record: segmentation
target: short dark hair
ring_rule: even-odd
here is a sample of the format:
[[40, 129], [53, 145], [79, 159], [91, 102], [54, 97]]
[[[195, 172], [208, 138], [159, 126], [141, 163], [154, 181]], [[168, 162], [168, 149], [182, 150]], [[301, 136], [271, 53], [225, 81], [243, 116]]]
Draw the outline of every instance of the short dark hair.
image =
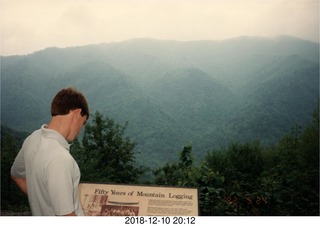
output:
[[89, 117], [89, 110], [87, 101], [83, 94], [75, 89], [70, 87], [63, 89], [59, 91], [53, 99], [51, 105], [51, 115], [53, 116], [62, 115], [66, 115], [71, 111], [69, 110], [81, 109], [81, 115], [83, 116], [87, 116], [87, 120]]

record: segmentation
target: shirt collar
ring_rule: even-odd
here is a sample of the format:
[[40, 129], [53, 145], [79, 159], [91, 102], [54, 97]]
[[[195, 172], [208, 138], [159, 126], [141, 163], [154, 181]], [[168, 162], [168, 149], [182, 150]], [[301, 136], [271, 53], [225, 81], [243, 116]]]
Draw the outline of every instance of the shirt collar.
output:
[[57, 140], [61, 145], [69, 151], [70, 149], [70, 145], [64, 137], [58, 132], [54, 130], [45, 128], [48, 126], [45, 124], [41, 126], [41, 131], [42, 135], [48, 138], [52, 138]]

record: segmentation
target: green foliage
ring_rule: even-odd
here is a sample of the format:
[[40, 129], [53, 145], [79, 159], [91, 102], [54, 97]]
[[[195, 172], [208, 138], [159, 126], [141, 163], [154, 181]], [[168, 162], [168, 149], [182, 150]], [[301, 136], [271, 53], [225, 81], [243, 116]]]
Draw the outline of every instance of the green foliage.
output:
[[155, 176], [154, 184], [197, 187], [199, 192], [199, 204], [200, 214], [213, 216], [226, 215], [248, 215], [252, 216], [273, 215], [289, 215], [293, 216], [302, 215], [319, 215], [319, 115], [318, 111], [313, 114], [313, 121], [304, 129], [298, 126], [293, 127], [290, 133], [284, 135], [277, 145], [263, 148], [259, 141], [240, 143], [231, 143], [228, 148], [209, 152], [199, 166], [195, 166], [192, 157], [192, 146], [187, 144], [179, 154], [180, 158], [178, 162], [167, 163], [153, 171]]
[[193, 184], [192, 179], [193, 174], [194, 176], [193, 159], [191, 155], [192, 151], [192, 147], [190, 143], [189, 145], [184, 146], [182, 151], [178, 154], [180, 155], [180, 159], [179, 163], [174, 162], [170, 164], [168, 163], [164, 166], [157, 169], [153, 170], [153, 172], [155, 176], [154, 182], [157, 184], [176, 186], [189, 186]]
[[293, 127], [290, 133], [284, 135], [277, 145], [266, 148], [262, 148], [258, 142], [254, 142], [241, 144], [231, 144], [227, 150], [215, 151], [210, 151], [204, 160], [210, 169], [220, 172], [225, 178], [223, 188], [225, 192], [225, 199], [233, 209], [233, 212], [224, 212], [228, 215], [236, 214], [239, 215], [289, 215], [293, 216], [302, 215], [319, 215], [319, 114], [315, 111], [313, 121], [304, 129], [298, 126]]
[[178, 153], [180, 155], [179, 162], [168, 163], [164, 166], [153, 170], [155, 176], [154, 183], [160, 185], [166, 185], [184, 187], [197, 187], [199, 194], [199, 201], [200, 211], [201, 215], [223, 215], [224, 208], [221, 207], [226, 203], [223, 200], [224, 189], [223, 191], [222, 187], [224, 181], [224, 177], [210, 169], [203, 163], [200, 167], [196, 167], [193, 160], [192, 153], [192, 144], [187, 144], [189, 145], [184, 146], [182, 151]]
[[1, 210], [25, 211], [30, 211], [28, 204], [27, 195], [23, 194], [10, 178], [10, 174], [11, 166], [19, 150], [19, 146], [17, 144], [17, 140], [20, 141], [21, 133], [16, 133], [6, 127], [1, 126]]
[[272, 214], [279, 215], [319, 215], [319, 116], [318, 111], [314, 113], [313, 122], [310, 124], [303, 130], [299, 127], [294, 127], [291, 132], [283, 137], [272, 152], [273, 156], [267, 156], [270, 161], [274, 161], [274, 164], [269, 166], [264, 173], [264, 182], [263, 186], [268, 189], [272, 196]]
[[227, 202], [224, 200], [225, 192], [223, 186], [225, 179], [225, 177], [217, 172], [209, 168], [205, 162], [202, 162], [197, 170], [197, 184], [193, 185], [198, 187], [199, 195], [199, 203], [200, 215], [215, 216], [226, 215], [226, 213], [230, 211], [228, 208]]
[[141, 167], [138, 168], [134, 166], [135, 160], [135, 156], [134, 148], [136, 144], [128, 137], [125, 137], [125, 130], [127, 126], [127, 122], [124, 126], [118, 124], [112, 119], [103, 117], [99, 112], [96, 112], [91, 124], [88, 123], [85, 127], [84, 136], [82, 140], [82, 147], [77, 140], [72, 150], [74, 153], [82, 172], [82, 181], [124, 183], [137, 183], [140, 176], [145, 170]]

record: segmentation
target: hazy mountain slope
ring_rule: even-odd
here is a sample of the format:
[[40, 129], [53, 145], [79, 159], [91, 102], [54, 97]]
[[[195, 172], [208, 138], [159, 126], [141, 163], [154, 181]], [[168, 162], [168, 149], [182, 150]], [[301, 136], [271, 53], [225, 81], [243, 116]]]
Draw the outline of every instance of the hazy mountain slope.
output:
[[[48, 74], [43, 70], [38, 70], [36, 66], [31, 68], [34, 69], [33, 74], [29, 73], [28, 66], [22, 65], [20, 61], [8, 70], [3, 70], [4, 74], [2, 78], [3, 93], [2, 98], [2, 123], [13, 128], [30, 131], [39, 128], [42, 123], [47, 123], [49, 119], [51, 98], [61, 87], [71, 86], [75, 87], [84, 92], [90, 104], [91, 114], [98, 110], [106, 116], [113, 118], [119, 123], [129, 122], [127, 132], [137, 143], [136, 151], [150, 157], [149, 163], [154, 165], [154, 160], [159, 164], [158, 155], [166, 155], [169, 161], [174, 156], [174, 147], [181, 148], [174, 143], [180, 140], [179, 144], [183, 142], [179, 137], [182, 137], [183, 132], [177, 133], [179, 126], [164, 112], [157, 106], [152, 101], [139, 87], [132, 79], [123, 73], [104, 63], [97, 61], [81, 64], [76, 67], [71, 67], [63, 71]], [[166, 142], [165, 149], [162, 143], [164, 139]], [[36, 76], [43, 74], [41, 78]], [[20, 70], [12, 70], [16, 68]]]
[[198, 69], [192, 68], [186, 68], [177, 70], [167, 73], [164, 77], [158, 80], [151, 86], [152, 90], [151, 94], [160, 106], [167, 111], [170, 115], [175, 116], [177, 121], [185, 126], [194, 130], [203, 131], [207, 129], [207, 126], [211, 124], [221, 117], [222, 114], [226, 114], [233, 102], [235, 97], [229, 90], [207, 74]]
[[[279, 58], [291, 55], [298, 55], [310, 61], [319, 62], [319, 45], [311, 42], [291, 37], [282, 36], [277, 38], [271, 39], [251, 37], [245, 37], [230, 39], [222, 41], [193, 41], [189, 42], [167, 41], [160, 41], [149, 39], [134, 39], [120, 43], [104, 44], [100, 46], [101, 51], [105, 51], [104, 54], [112, 66], [119, 68], [130, 76], [143, 81], [147, 77], [155, 80], [162, 76], [170, 70], [189, 67], [198, 68], [212, 76], [222, 83], [231, 88], [236, 88], [242, 84], [242, 80], [253, 76], [262, 68], [276, 63]], [[149, 64], [153, 68], [152, 75], [144, 72], [149, 70]]]
[[231, 141], [259, 139], [265, 143], [275, 142], [295, 124], [304, 124], [311, 116], [311, 112], [318, 106], [319, 90], [319, 44], [288, 37], [269, 39], [243, 37], [222, 41], [197, 41], [193, 42], [159, 41], [148, 39], [139, 39], [122, 42], [60, 49], [51, 48], [24, 56], [1, 57], [1, 123], [14, 129], [32, 131], [50, 119], [50, 102], [54, 94], [64, 86], [73, 86], [84, 92], [89, 100], [91, 112], [100, 111], [103, 115], [113, 118], [119, 123], [129, 122], [127, 132], [137, 143], [136, 151], [140, 152], [137, 158], [138, 162], [152, 166], [177, 157], [176, 153], [186, 144], [191, 141], [193, 145], [195, 154], [200, 160], [207, 150], [226, 145]]
[[[239, 94], [242, 98], [242, 104], [239, 108], [239, 114], [235, 114], [232, 118], [232, 125], [237, 133], [242, 134], [241, 139], [245, 140], [252, 138], [260, 139], [266, 143], [272, 142], [278, 138], [286, 131], [296, 125], [304, 125], [312, 114], [319, 102], [319, 64], [307, 60], [298, 56], [288, 56], [278, 61], [278, 62], [262, 71], [254, 78], [247, 81]], [[241, 121], [241, 124], [235, 123]]]

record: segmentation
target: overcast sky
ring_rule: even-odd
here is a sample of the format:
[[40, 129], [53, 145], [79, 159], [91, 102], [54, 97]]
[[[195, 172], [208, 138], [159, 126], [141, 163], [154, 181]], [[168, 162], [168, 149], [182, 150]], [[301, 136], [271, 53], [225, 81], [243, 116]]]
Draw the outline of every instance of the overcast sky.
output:
[[117, 42], [134, 38], [146, 38], [178, 40], [184, 41], [193, 40], [222, 40], [242, 36], [262, 36], [271, 38], [280, 35], [289, 35], [319, 43], [319, 0], [0, 0], [1, 55], [18, 55], [31, 53], [49, 47], [66, 47], [100, 43]]

